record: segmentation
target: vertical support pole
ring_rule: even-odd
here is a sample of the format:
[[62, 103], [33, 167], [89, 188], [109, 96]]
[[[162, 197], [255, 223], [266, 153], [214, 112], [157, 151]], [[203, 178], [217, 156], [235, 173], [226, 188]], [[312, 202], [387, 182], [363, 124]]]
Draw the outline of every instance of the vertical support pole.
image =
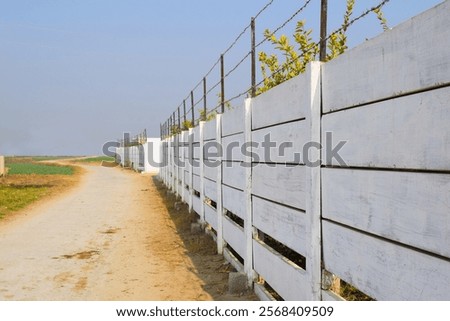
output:
[[168, 187], [171, 191], [172, 189], [172, 161], [171, 144], [172, 136], [169, 136], [167, 139], [167, 156], [168, 154], [167, 163], [167, 169], [168, 183]]
[[207, 97], [206, 99], [207, 93], [206, 95], [207, 91], [206, 78], [205, 76], [203, 79], [203, 120], [206, 121], [207, 119]]
[[[183, 100], [183, 122], [185, 125], [186, 121], [186, 102], [187, 101]], [[186, 130], [187, 129], [184, 125], [183, 127], [185, 127], [182, 129]]]
[[188, 201], [189, 208], [189, 212], [193, 212], [193, 197], [194, 193], [193, 186], [193, 128], [189, 128], [189, 134], [188, 138], [189, 144], [188, 150], [189, 170], [189, 174], [188, 178], [189, 178], [188, 182], [189, 186], [189, 196], [188, 194], [189, 202]]
[[204, 174], [204, 127], [205, 123], [204, 121], [200, 121], [199, 125], [200, 139], [199, 138], [200, 144], [199, 143], [200, 153], [199, 158], [200, 174], [200, 220], [202, 223], [205, 222], [205, 203], [204, 182], [205, 179]]
[[175, 189], [175, 196], [178, 197], [179, 195], [179, 134], [175, 134], [174, 137], [174, 171], [175, 177], [174, 175]]
[[307, 259], [307, 269], [311, 283], [312, 295], [310, 300], [321, 301], [321, 280], [322, 276], [321, 259], [322, 255], [321, 240], [321, 153], [320, 149], [321, 139], [321, 62], [313, 62], [308, 65], [306, 73], [308, 80], [309, 87], [307, 93], [309, 93], [309, 103], [310, 107], [307, 119], [309, 123], [310, 142], [316, 145], [309, 149], [309, 159], [304, 161], [307, 166], [307, 187], [306, 214], [309, 220], [310, 247]]
[[[253, 283], [253, 236], [254, 231], [252, 221], [252, 161], [251, 152], [244, 156], [245, 172], [245, 183], [246, 181], [245, 190], [245, 216], [244, 231], [246, 243], [246, 251], [244, 261], [244, 271], [247, 275], [248, 285], [251, 287]], [[251, 99], [245, 99], [245, 114], [244, 141], [247, 146], [247, 150], [252, 141]]]
[[319, 57], [320, 61], [324, 62], [326, 59], [326, 54], [327, 46], [326, 42], [327, 34], [327, 18], [328, 0], [321, 0], [321, 4], [320, 31], [320, 52]]
[[218, 164], [217, 171], [216, 185], [217, 195], [217, 201], [216, 205], [217, 215], [217, 250], [218, 254], [223, 254], [224, 241], [223, 240], [223, 217], [224, 215], [222, 195], [222, 182], [223, 178], [222, 171], [222, 160], [223, 156], [222, 143], [222, 114], [218, 114], [216, 117], [216, 144], [219, 149], [219, 155], [217, 159]]
[[185, 192], [185, 172], [186, 168], [185, 155], [186, 143], [185, 145], [186, 137], [186, 131], [182, 131], [180, 135], [181, 139], [181, 158], [180, 162], [181, 172], [181, 199], [184, 203], [186, 201]]
[[193, 92], [192, 90], [190, 95], [191, 101], [191, 106], [192, 122], [192, 127], [195, 127], [195, 118], [194, 101], [194, 97]]
[[222, 54], [220, 58], [221, 72], [221, 113], [224, 113], [225, 105], [225, 86], [224, 63], [224, 55]]
[[177, 108], [178, 114], [178, 128], [180, 132], [181, 130], [181, 120], [180, 111], [180, 107]]
[[252, 98], [256, 96], [256, 55], [255, 38], [256, 40], [255, 31], [255, 20], [253, 16], [251, 19], [251, 96]]

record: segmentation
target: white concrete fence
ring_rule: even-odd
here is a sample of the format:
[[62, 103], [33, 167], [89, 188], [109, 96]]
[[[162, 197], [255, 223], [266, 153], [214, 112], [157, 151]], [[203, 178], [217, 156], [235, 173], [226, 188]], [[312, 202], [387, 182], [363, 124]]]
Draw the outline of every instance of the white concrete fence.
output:
[[147, 144], [139, 144], [134, 146], [124, 147], [117, 147], [116, 150], [117, 157], [116, 161], [120, 166], [124, 167], [128, 167], [137, 171], [148, 173], [159, 172], [160, 156], [160, 145], [161, 141], [160, 138], [147, 138]]
[[[216, 237], [218, 250], [240, 270], [244, 271], [260, 298], [270, 299], [267, 284], [285, 300], [335, 300], [342, 299], [330, 291], [329, 275], [335, 275], [376, 300], [450, 300], [450, 41], [450, 1], [440, 5], [367, 42], [326, 64], [315, 62], [308, 66], [307, 72], [253, 99], [248, 99], [243, 107], [228, 111], [213, 120], [165, 140], [161, 151], [170, 163], [159, 172], [163, 181], [193, 209]], [[340, 141], [348, 141], [339, 152], [347, 167], [330, 158], [327, 149], [310, 148], [309, 160], [321, 159], [321, 166], [305, 166], [306, 160], [301, 158], [297, 166], [294, 152], [302, 152], [306, 142], [316, 142], [326, 146], [326, 132], [332, 132], [333, 146]], [[258, 147], [246, 148], [259, 159], [241, 153], [239, 147], [221, 156], [208, 157], [204, 147], [215, 141], [226, 149], [230, 144], [259, 143]], [[260, 146], [268, 132], [275, 143], [291, 142], [294, 146], [282, 155], [273, 150], [268, 156]], [[212, 167], [199, 160], [218, 161], [220, 166]], [[180, 160], [186, 161], [186, 166], [178, 166]]]

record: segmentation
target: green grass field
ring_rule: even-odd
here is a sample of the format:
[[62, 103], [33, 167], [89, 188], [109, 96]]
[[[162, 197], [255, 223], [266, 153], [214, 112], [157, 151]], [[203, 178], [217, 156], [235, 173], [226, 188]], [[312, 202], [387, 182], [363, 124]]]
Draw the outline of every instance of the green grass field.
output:
[[13, 163], [5, 165], [9, 168], [8, 175], [15, 175], [19, 174], [26, 175], [34, 174], [43, 175], [71, 175], [74, 173], [74, 169], [69, 166], [63, 166], [51, 164], [26, 163], [25, 163]]
[[0, 219], [7, 214], [21, 209], [31, 203], [35, 201], [46, 194], [48, 190], [48, 187], [24, 187], [8, 186], [0, 185]]

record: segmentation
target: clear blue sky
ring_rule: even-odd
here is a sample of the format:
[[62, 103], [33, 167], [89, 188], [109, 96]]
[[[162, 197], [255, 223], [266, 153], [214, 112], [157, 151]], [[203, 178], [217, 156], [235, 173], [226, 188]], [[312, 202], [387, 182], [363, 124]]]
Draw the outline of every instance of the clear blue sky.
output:
[[[0, 155], [73, 155], [100, 154], [103, 143], [120, 137], [124, 131], [135, 134], [145, 128], [150, 136], [159, 136], [159, 126], [182, 101], [249, 21], [269, 0], [128, 0], [0, 0]], [[257, 33], [260, 40], [265, 28], [274, 29], [282, 23], [306, 1], [303, 0], [275, 0], [257, 21]], [[391, 27], [441, 2], [440, 0], [391, 0], [384, 11]], [[351, 45], [355, 45], [382, 32], [375, 18], [371, 16], [353, 27], [349, 35]], [[242, 66], [226, 89], [231, 95], [248, 88], [248, 69]], [[342, 19], [345, 0], [330, 0], [329, 19], [329, 30], [336, 28]], [[318, 16], [319, 0], [312, 0], [308, 9], [293, 20], [306, 20], [309, 28], [318, 29]], [[226, 67], [231, 68], [248, 50], [248, 37], [243, 37], [226, 58]], [[355, 16], [381, 0], [356, 0]], [[290, 24], [278, 34], [292, 34], [294, 24]], [[216, 81], [217, 69], [209, 81]], [[214, 105], [217, 98], [210, 99]]]

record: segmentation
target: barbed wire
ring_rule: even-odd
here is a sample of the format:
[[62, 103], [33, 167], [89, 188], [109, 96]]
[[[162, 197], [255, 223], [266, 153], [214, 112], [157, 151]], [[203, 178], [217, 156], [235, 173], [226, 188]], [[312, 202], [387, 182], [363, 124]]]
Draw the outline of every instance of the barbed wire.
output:
[[257, 48], [264, 43], [272, 36], [277, 33], [277, 32], [283, 28], [290, 22], [308, 6], [312, 0], [306, 0], [305, 4], [301, 7], [289, 18], [281, 25], [278, 27], [272, 32], [271, 32], [269, 37], [264, 37], [260, 42], [255, 45], [255, 48]]
[[365, 11], [357, 17], [351, 20], [346, 24], [343, 24], [342, 26], [331, 33], [325, 38], [326, 41], [336, 34], [345, 30], [359, 20], [371, 13], [379, 9], [380, 9], [387, 4], [391, 0], [382, 0], [381, 3]]

